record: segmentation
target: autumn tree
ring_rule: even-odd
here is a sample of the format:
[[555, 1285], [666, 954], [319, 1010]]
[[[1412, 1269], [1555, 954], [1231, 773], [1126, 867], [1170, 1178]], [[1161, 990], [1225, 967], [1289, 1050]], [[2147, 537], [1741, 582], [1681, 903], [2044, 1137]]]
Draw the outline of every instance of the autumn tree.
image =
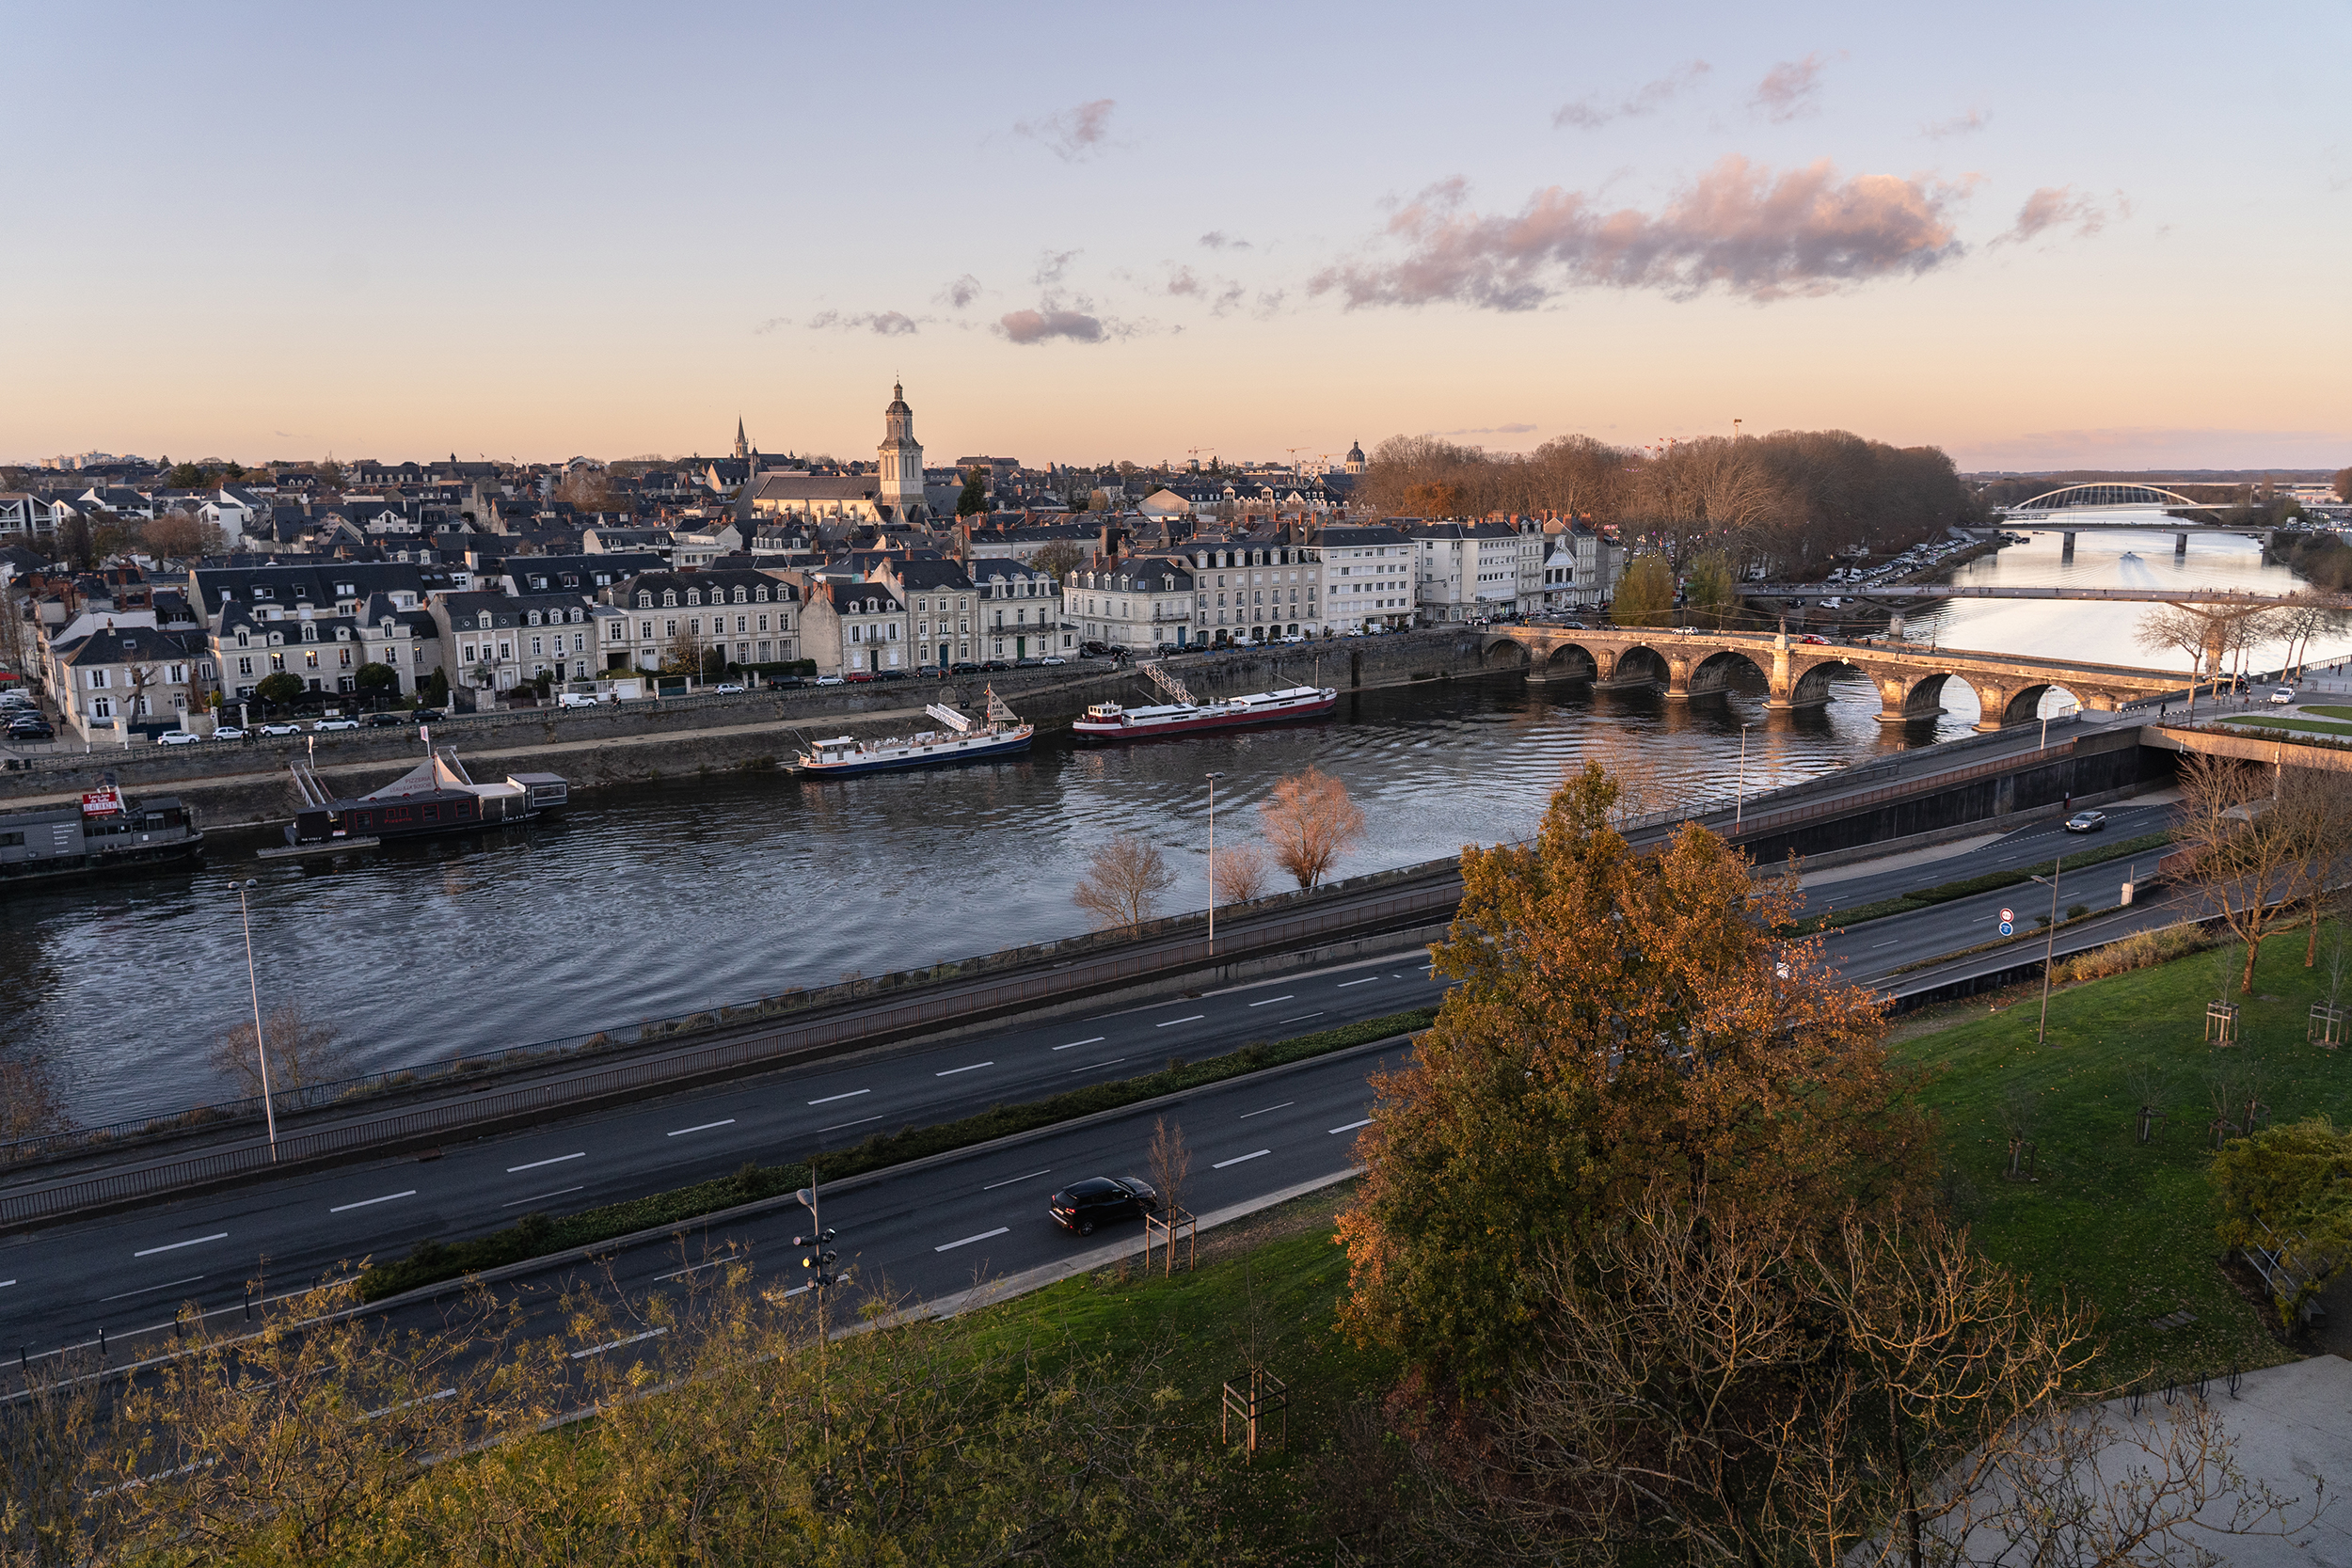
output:
[[[267, 1084], [273, 1097], [344, 1075], [347, 1065], [340, 1032], [331, 1022], [310, 1015], [298, 1002], [286, 1002], [263, 1015], [263, 1037], [267, 1045]], [[249, 1098], [259, 1098], [263, 1092], [262, 1067], [254, 1048], [255, 1032], [249, 1020], [234, 1025], [215, 1037], [208, 1054], [211, 1065]]]
[[2332, 489], [2339, 501], [2352, 503], [2352, 466], [2336, 471], [2332, 479]]
[[1158, 899], [1174, 884], [1176, 877], [1163, 851], [1137, 833], [1120, 833], [1093, 849], [1085, 872], [1073, 889], [1073, 901], [1093, 918], [1100, 929], [1135, 928], [1152, 916]]
[[620, 510], [620, 503], [606, 472], [600, 469], [583, 467], [567, 474], [551, 494], [553, 499], [569, 503], [578, 513], [602, 513]]
[[1438, 518], [1452, 517], [1461, 515], [1463, 508], [1462, 493], [1455, 485], [1439, 482], [1427, 482], [1409, 485], [1403, 494], [1403, 507], [1411, 515]]
[[1361, 842], [1367, 826], [1363, 812], [1350, 800], [1344, 783], [1311, 767], [1304, 772], [1279, 780], [1261, 808], [1263, 829], [1275, 864], [1295, 878], [1301, 891], [1317, 887], [1338, 859]]
[[1654, 552], [1638, 555], [1627, 563], [1613, 592], [1611, 619], [1619, 626], [1658, 626], [1670, 624], [1675, 601], [1675, 580], [1666, 556]]
[[1691, 562], [1685, 577], [1685, 600], [1696, 623], [1721, 628], [1736, 617], [1740, 606], [1737, 572], [1729, 556], [1718, 548], [1697, 554]]
[[1065, 583], [1069, 576], [1085, 564], [1086, 550], [1074, 541], [1056, 540], [1040, 548], [1027, 562], [1030, 566], [1048, 575], [1057, 585]]
[[1352, 1275], [1343, 1321], [1360, 1341], [1385, 1346], [1473, 1394], [1500, 1390], [1546, 1312], [1539, 1281], [1545, 1259], [1571, 1256], [1660, 1180], [1732, 1211], [1835, 1216], [1851, 1206], [1867, 1215], [1921, 1194], [1933, 1158], [1930, 1126], [1884, 1053], [1876, 998], [1822, 972], [1809, 947], [1785, 945], [1771, 934], [1797, 910], [1793, 887], [1752, 881], [1748, 863], [1716, 836], [1692, 824], [1655, 852], [1636, 853], [1608, 823], [1617, 786], [1591, 764], [1556, 790], [1534, 843], [1463, 850], [1464, 895], [1447, 940], [1432, 947], [1437, 972], [1455, 982], [1408, 1065], [1376, 1079], [1377, 1107], [1356, 1152], [1369, 1171], [1341, 1229]]
[[185, 511], [174, 510], [164, 514], [146, 525], [141, 531], [142, 541], [149, 549], [161, 556], [184, 559], [220, 553], [226, 545], [220, 528]]
[[9, 1158], [7, 1147], [14, 1141], [61, 1130], [68, 1123], [51, 1074], [36, 1064], [0, 1057], [0, 1163]]

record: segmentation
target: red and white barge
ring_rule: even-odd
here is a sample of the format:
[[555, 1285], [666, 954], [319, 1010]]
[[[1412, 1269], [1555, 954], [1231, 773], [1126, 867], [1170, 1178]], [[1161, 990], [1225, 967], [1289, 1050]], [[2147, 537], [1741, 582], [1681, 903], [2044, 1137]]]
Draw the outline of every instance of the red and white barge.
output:
[[1102, 741], [1135, 740], [1327, 717], [1337, 707], [1337, 689], [1305, 686], [1241, 695], [1208, 704], [1197, 703], [1180, 680], [1151, 662], [1138, 668], [1177, 700], [1166, 705], [1130, 706], [1115, 703], [1094, 704], [1072, 727], [1074, 734]]

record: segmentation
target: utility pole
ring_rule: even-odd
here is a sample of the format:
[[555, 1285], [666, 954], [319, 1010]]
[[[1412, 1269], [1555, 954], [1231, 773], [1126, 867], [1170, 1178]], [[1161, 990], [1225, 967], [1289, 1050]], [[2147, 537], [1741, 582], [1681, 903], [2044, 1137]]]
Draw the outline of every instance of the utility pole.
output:
[[828, 1445], [830, 1440], [830, 1416], [826, 1371], [829, 1335], [825, 1291], [843, 1276], [828, 1272], [839, 1254], [829, 1247], [836, 1233], [821, 1227], [817, 1167], [813, 1159], [808, 1165], [810, 1185], [798, 1191], [797, 1200], [810, 1212], [811, 1233], [793, 1237], [793, 1245], [803, 1249], [803, 1266], [809, 1275], [808, 1289], [817, 1295], [818, 1338], [818, 1342], [820, 1414]]
[[2042, 996], [2040, 1022], [2038, 1026], [2037, 1044], [2046, 1044], [2046, 1022], [2054, 960], [2055, 933], [2058, 922], [2060, 874], [2062, 870], [2062, 853], [2054, 859], [2053, 873], [2047, 879], [2035, 875], [2031, 879], [2037, 882], [2046, 881], [2052, 892], [2051, 910], [2045, 942], [2044, 983]]
[[268, 1138], [272, 1163], [278, 1159], [273, 1103], [267, 1065], [265, 1038], [258, 998], [258, 986], [250, 931], [248, 891], [258, 885], [258, 879], [249, 879], [237, 886], [248, 968], [248, 981]]
[[1215, 784], [1223, 775], [1218, 770], [1207, 773], [1209, 796], [1208, 823], [1209, 827], [1208, 841], [1209, 917], [1208, 940], [1210, 956], [1214, 957], [1215, 943], [1215, 921], [1217, 900], [1217, 892], [1215, 881]]

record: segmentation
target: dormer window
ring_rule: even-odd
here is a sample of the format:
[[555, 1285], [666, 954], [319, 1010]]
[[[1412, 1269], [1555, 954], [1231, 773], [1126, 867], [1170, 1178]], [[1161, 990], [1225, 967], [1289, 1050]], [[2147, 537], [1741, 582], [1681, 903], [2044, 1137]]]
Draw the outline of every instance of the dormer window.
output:
[[338, 626], [337, 631], [337, 641], [349, 641], [351, 635], [350, 628], [346, 626]]
[[698, 606], [701, 602], [700, 594], [698, 590], [689, 589], [686, 597], [686, 602], [690, 607]]
[[478, 619], [479, 628], [485, 631], [491, 628], [493, 623], [491, 611], [486, 610], [479, 612]]
[[763, 586], [755, 591], [755, 601], [762, 603], [769, 602], [769, 590]]
[[644, 609], [651, 608], [653, 603], [652, 594], [648, 592], [640, 592], [636, 596], [638, 608]]
[[269, 645], [274, 647], [282, 645], [284, 640], [281, 632], [274, 630], [268, 636]]
[[676, 607], [677, 601], [676, 592], [673, 589], [663, 591], [662, 603], [665, 608]]
[[584, 610], [580, 608], [575, 608], [570, 610], [568, 620], [575, 624], [580, 623], [584, 617]]
[[313, 623], [305, 622], [301, 628], [301, 640], [306, 643], [318, 641], [317, 626]]
[[534, 627], [541, 625], [541, 612], [535, 610], [528, 612], [528, 624]]
[[247, 631], [241, 629], [236, 633], [236, 645], [241, 648], [249, 646], [249, 635]]
[[745, 587], [739, 585], [733, 591], [733, 602], [739, 604], [749, 602]]

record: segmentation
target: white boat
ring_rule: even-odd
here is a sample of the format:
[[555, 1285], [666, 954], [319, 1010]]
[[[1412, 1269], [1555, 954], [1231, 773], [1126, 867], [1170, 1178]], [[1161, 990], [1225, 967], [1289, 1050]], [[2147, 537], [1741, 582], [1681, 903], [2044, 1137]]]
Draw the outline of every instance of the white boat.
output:
[[797, 769], [812, 776], [836, 776], [954, 765], [1021, 753], [1028, 750], [1035, 728], [1023, 721], [991, 690], [987, 694], [987, 717], [984, 723], [945, 704], [930, 705], [925, 712], [943, 726], [941, 730], [921, 732], [906, 738], [863, 739], [847, 736], [816, 741], [811, 750], [798, 754]]
[[1242, 695], [1209, 704], [1197, 703], [1181, 680], [1152, 661], [1137, 667], [1177, 701], [1171, 704], [1132, 707], [1114, 703], [1092, 705], [1072, 727], [1074, 734], [1103, 740], [1132, 740], [1327, 716], [1335, 709], [1338, 692], [1333, 688], [1301, 687]]

